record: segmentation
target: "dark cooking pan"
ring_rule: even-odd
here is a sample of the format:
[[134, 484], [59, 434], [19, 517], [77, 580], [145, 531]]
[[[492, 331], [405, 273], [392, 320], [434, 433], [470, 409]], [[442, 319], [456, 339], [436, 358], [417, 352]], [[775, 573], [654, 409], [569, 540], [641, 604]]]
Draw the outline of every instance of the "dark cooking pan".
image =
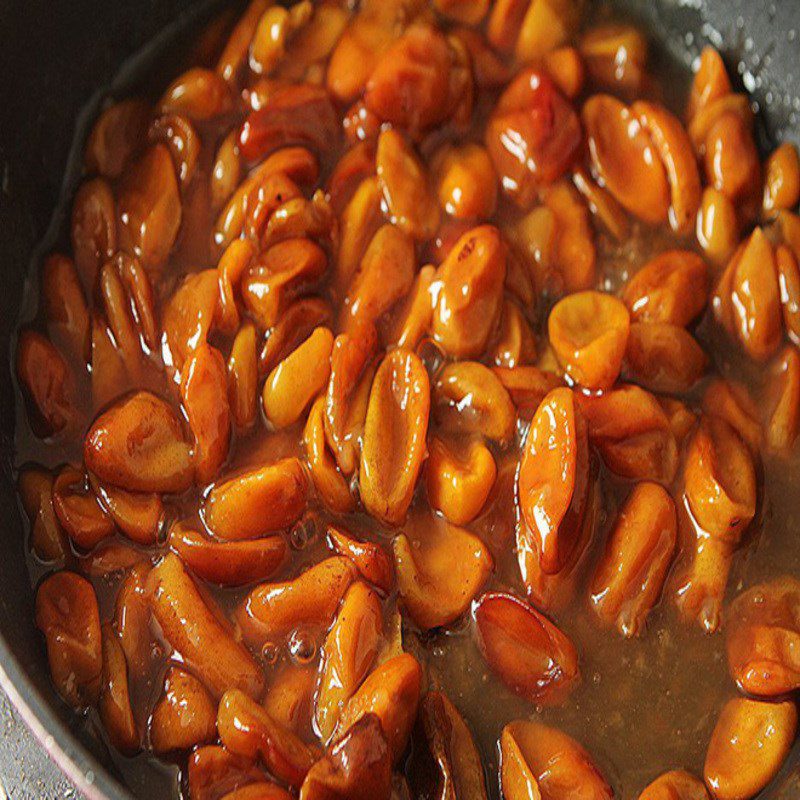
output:
[[[119, 93], [164, 58], [173, 62], [182, 31], [199, 23], [215, 3], [186, 0], [0, 0], [0, 267], [4, 281], [0, 299], [0, 351], [9, 355], [30, 262], [37, 258], [37, 244], [59, 229], [61, 219], [51, 219], [61, 197], [71, 194], [78, 176], [66, 171], [69, 153], [106, 92]], [[0, 514], [4, 528], [0, 542], [0, 682], [43, 745], [89, 798], [129, 798], [125, 785], [137, 796], [155, 800], [172, 796], [174, 781], [162, 770], [144, 761], [123, 767], [113, 763], [103, 743], [58, 700], [50, 684], [43, 644], [33, 625], [33, 602], [23, 548], [24, 541], [11, 472], [15, 407], [8, 357], [2, 358], [0, 388]], [[800, 2], [796, 0], [624, 0], [618, 3], [640, 18], [664, 54], [689, 62], [708, 41], [722, 50], [731, 68], [761, 107], [762, 134], [770, 140], [797, 139], [800, 105]], [[800, 797], [800, 750], [798, 746], [769, 797], [780, 800]]]

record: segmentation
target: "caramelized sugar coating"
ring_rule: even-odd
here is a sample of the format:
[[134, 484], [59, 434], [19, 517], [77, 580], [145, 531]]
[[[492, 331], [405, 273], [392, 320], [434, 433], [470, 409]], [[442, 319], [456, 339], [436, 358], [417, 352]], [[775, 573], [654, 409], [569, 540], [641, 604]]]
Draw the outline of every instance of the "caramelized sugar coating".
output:
[[[252, 0], [213, 19], [179, 73], [139, 98], [116, 98], [104, 107], [82, 148], [84, 173], [64, 217], [63, 252], [48, 252], [34, 278], [41, 302], [19, 327], [13, 366], [24, 412], [15, 447], [39, 627], [56, 691], [80, 712], [95, 706], [110, 747], [123, 754], [180, 764], [187, 800], [496, 800], [610, 800], [747, 800], [775, 774], [794, 740], [800, 656], [795, 515], [800, 412], [800, 159], [791, 142], [760, 155], [753, 112], [714, 48], [705, 48], [680, 104], [680, 79], [658, 72], [645, 31], [581, 0], [296, 0], [288, 5]], [[680, 767], [698, 768], [708, 739], [705, 785]], [[748, 699], [729, 701], [731, 680]]]

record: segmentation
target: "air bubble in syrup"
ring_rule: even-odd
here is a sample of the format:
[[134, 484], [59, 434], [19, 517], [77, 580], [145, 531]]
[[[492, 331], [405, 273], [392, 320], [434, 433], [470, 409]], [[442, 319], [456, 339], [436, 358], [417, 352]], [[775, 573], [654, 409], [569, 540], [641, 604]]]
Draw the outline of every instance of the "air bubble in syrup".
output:
[[309, 664], [314, 658], [317, 651], [317, 647], [315, 639], [309, 632], [302, 629], [296, 629], [292, 634], [287, 645], [293, 658], [300, 664]]

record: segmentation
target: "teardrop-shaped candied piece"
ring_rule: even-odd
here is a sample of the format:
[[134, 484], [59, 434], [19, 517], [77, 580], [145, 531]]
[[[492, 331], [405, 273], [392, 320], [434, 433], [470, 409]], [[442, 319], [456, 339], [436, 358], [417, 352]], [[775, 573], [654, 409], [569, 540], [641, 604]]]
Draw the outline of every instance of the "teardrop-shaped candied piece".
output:
[[343, 708], [337, 732], [347, 731], [359, 720], [370, 714], [374, 714], [379, 718], [393, 762], [397, 762], [404, 751], [417, 714], [422, 680], [422, 670], [418, 660], [406, 652], [385, 661], [374, 669]]
[[59, 522], [73, 542], [84, 550], [90, 550], [114, 532], [114, 524], [98, 501], [94, 492], [88, 487], [85, 472], [68, 465], [61, 469], [54, 482], [52, 499], [55, 512]]
[[352, 561], [362, 578], [380, 590], [383, 594], [389, 594], [393, 588], [395, 580], [393, 564], [390, 558], [381, 546], [373, 542], [358, 540], [343, 530], [333, 526], [328, 526], [327, 535], [329, 544], [336, 553], [346, 557]]
[[332, 327], [332, 312], [329, 304], [320, 297], [307, 297], [299, 299], [288, 305], [276, 324], [268, 332], [259, 357], [259, 375], [267, 375], [304, 341], [318, 327]]
[[218, 145], [214, 157], [209, 178], [212, 210], [217, 211], [229, 200], [240, 183], [242, 175], [242, 168], [238, 145], [238, 137], [236, 129], [230, 131]]
[[238, 430], [246, 430], [252, 427], [256, 420], [257, 413], [258, 377], [258, 369], [257, 334], [255, 326], [250, 322], [246, 322], [238, 331], [232, 344], [227, 364], [227, 392], [229, 405], [234, 424]]
[[579, 165], [573, 168], [572, 181], [575, 187], [587, 204], [593, 216], [617, 242], [622, 242], [628, 237], [630, 226], [630, 221], [623, 207], [606, 189], [598, 185], [585, 167]]
[[778, 209], [792, 209], [796, 207], [800, 198], [800, 159], [795, 145], [790, 142], [784, 142], [771, 153], [766, 162], [764, 172], [764, 191], [762, 205], [764, 212], [768, 214]]
[[49, 437], [65, 431], [77, 418], [74, 380], [69, 368], [61, 354], [49, 340], [39, 333], [31, 330], [24, 330], [19, 335], [16, 354], [16, 373], [27, 404], [30, 424], [35, 434], [41, 437]]
[[203, 512], [206, 524], [215, 535], [226, 540], [252, 539], [289, 527], [300, 518], [306, 506], [307, 494], [307, 481], [300, 461], [296, 458], [287, 458], [272, 464], [245, 472], [216, 484], [207, 495]]
[[371, 515], [388, 524], [400, 524], [405, 518], [426, 453], [426, 440], [430, 407], [430, 386], [427, 372], [421, 360], [413, 352], [397, 349], [385, 356], [375, 375], [370, 393], [365, 424], [359, 480], [362, 501]]
[[97, 598], [90, 583], [75, 573], [63, 571], [49, 576], [37, 589], [35, 608], [35, 623], [45, 638], [51, 676], [58, 692], [69, 705], [78, 708], [97, 702], [103, 660], [102, 656], [101, 631]]
[[257, 664], [243, 644], [235, 639], [232, 629], [224, 622], [222, 613], [207, 602], [177, 555], [169, 552], [148, 575], [146, 586], [155, 620], [159, 623], [165, 640], [181, 657], [186, 666], [198, 675], [209, 690], [217, 697], [222, 696], [227, 689], [235, 687], [252, 696], [259, 696], [263, 689], [264, 679]]
[[516, 56], [520, 61], [529, 62], [545, 57], [555, 49], [559, 47], [573, 35], [580, 21], [581, 5], [573, 0], [534, 0], [529, 5], [520, 25], [515, 51]]
[[345, 152], [338, 160], [326, 184], [327, 194], [331, 206], [335, 213], [340, 216], [364, 180], [375, 175], [375, 143], [371, 141], [360, 141]]
[[334, 340], [333, 333], [327, 328], [321, 327], [314, 330], [310, 336], [272, 370], [265, 383], [262, 394], [262, 402], [265, 415], [269, 422], [277, 429], [288, 427], [301, 418], [312, 400], [322, 391], [328, 382], [330, 371], [330, 358]]
[[692, 120], [698, 112], [716, 100], [732, 92], [732, 86], [723, 61], [718, 51], [713, 47], [709, 45], [702, 50], [697, 70], [693, 79], [687, 106], [686, 116], [688, 120]]
[[84, 162], [89, 173], [95, 173], [111, 179], [118, 178], [122, 173], [130, 158], [143, 140], [146, 132], [150, 109], [145, 101], [135, 98], [131, 98], [115, 103], [104, 110], [95, 122], [86, 144], [84, 155]]
[[218, 800], [223, 793], [234, 791], [239, 787], [263, 781], [265, 776], [263, 770], [256, 765], [255, 761], [232, 753], [218, 745], [203, 745], [194, 750], [188, 758], [187, 781], [190, 800]]
[[162, 341], [162, 353], [167, 368], [178, 380], [187, 359], [198, 346], [206, 341], [217, 314], [220, 293], [217, 269], [209, 269], [187, 275], [174, 292], [165, 306], [162, 321], [163, 330]]
[[619, 374], [627, 345], [630, 325], [628, 310], [619, 299], [603, 292], [590, 290], [569, 295], [558, 302], [551, 311], [548, 320], [548, 330], [550, 341], [558, 359], [565, 371], [576, 383], [591, 389], [609, 389], [614, 383]]
[[246, 640], [252, 644], [260, 646], [276, 637], [283, 637], [300, 626], [317, 630], [326, 628], [330, 623], [346, 591], [356, 576], [355, 566], [345, 557], [330, 557], [307, 569], [292, 580], [272, 584], [266, 583], [254, 588], [247, 596], [237, 611], [237, 620]]
[[526, 0], [499, 0], [494, 3], [487, 21], [487, 39], [494, 49], [503, 52], [513, 51], [519, 32], [520, 28], [529, 4]]
[[172, 113], [165, 114], [153, 121], [149, 129], [147, 137], [150, 143], [162, 143], [169, 149], [180, 184], [184, 188], [188, 186], [195, 174], [198, 165], [202, 144], [199, 134], [186, 116]]
[[796, 343], [800, 341], [800, 266], [796, 255], [788, 245], [781, 244], [776, 247], [775, 254], [777, 266], [784, 326], [789, 338]]
[[414, 243], [410, 236], [394, 225], [386, 224], [379, 228], [370, 242], [350, 285], [339, 318], [339, 326], [345, 333], [352, 333], [359, 323], [363, 325], [376, 322], [401, 299], [408, 294], [413, 284], [416, 262]]
[[378, 653], [378, 647], [382, 632], [382, 613], [379, 597], [364, 583], [359, 581], [351, 585], [344, 597], [335, 620], [325, 639], [322, 649], [322, 657], [315, 713], [316, 728], [324, 742], [328, 742], [336, 729], [342, 708], [368, 674]]
[[150, 742], [155, 753], [162, 754], [179, 751], [187, 751], [198, 745], [212, 741], [216, 736], [216, 705], [206, 689], [198, 679], [185, 670], [172, 666], [168, 670], [164, 678], [163, 691], [153, 710], [149, 724]]
[[783, 334], [783, 325], [775, 250], [760, 228], [755, 228], [739, 256], [734, 256], [728, 269], [732, 269], [731, 281], [732, 299], [731, 308], [736, 334], [747, 353], [754, 359], [764, 360], [777, 350]]
[[686, 500], [698, 525], [710, 536], [736, 544], [754, 516], [756, 508], [756, 479], [754, 463], [749, 449], [732, 427], [722, 418], [704, 415], [688, 447], [684, 469], [684, 488]]
[[359, 428], [363, 426], [365, 409], [359, 409], [362, 380], [366, 378], [371, 380], [368, 365], [377, 350], [377, 332], [371, 321], [357, 321], [349, 331], [338, 335], [334, 342], [330, 359], [331, 371], [325, 398], [325, 429], [326, 437], [343, 472], [348, 476], [355, 470], [358, 459], [358, 445], [357, 438], [360, 434]]
[[332, 746], [329, 753], [320, 759], [308, 773], [299, 793], [300, 800], [332, 800], [336, 798], [347, 798], [351, 800], [376, 800], [392, 796], [392, 763], [387, 741], [379, 719], [376, 714], [366, 714], [348, 729]]
[[[507, 281], [515, 285], [520, 282], [515, 273], [522, 272], [530, 286], [529, 292], [532, 300], [539, 293], [546, 292], [553, 295], [562, 295], [564, 290], [563, 281], [556, 256], [559, 234], [555, 212], [546, 206], [538, 205], [521, 217], [507, 230], [516, 251], [510, 253]], [[522, 262], [522, 268], [513, 265]]]
[[723, 708], [711, 737], [705, 760], [704, 773], [705, 780], [716, 800], [739, 800], [753, 798], [775, 777], [791, 749], [797, 731], [797, 711], [794, 701], [768, 703], [742, 698], [736, 698], [728, 702]]
[[707, 386], [703, 398], [702, 409], [706, 414], [723, 418], [739, 435], [748, 445], [754, 453], [759, 453], [762, 436], [761, 425], [759, 421], [760, 412], [746, 387], [736, 382], [715, 377]]
[[296, 788], [301, 785], [306, 774], [316, 760], [314, 751], [289, 730], [277, 724], [261, 706], [242, 691], [231, 689], [221, 698], [217, 718], [217, 726], [222, 743], [231, 752], [252, 759], [260, 758], [274, 776]]
[[277, 723], [303, 736], [311, 727], [311, 721], [313, 700], [318, 674], [316, 663], [298, 665], [291, 662], [273, 674], [264, 699], [264, 708]]
[[231, 110], [232, 104], [229, 88], [221, 77], [211, 70], [195, 67], [186, 71], [173, 81], [162, 96], [158, 104], [161, 114], [169, 113], [182, 115], [194, 120], [207, 121], [226, 113]]
[[411, 349], [415, 349], [430, 329], [433, 311], [433, 299], [431, 291], [436, 271], [434, 265], [426, 265], [419, 270], [409, 291], [404, 299], [396, 305], [396, 309], [382, 327], [382, 340], [389, 346]]
[[283, 537], [278, 536], [227, 542], [214, 541], [196, 530], [181, 523], [175, 523], [170, 530], [167, 541], [169, 546], [197, 576], [207, 581], [224, 586], [240, 586], [269, 579], [286, 561], [288, 547]]
[[237, 239], [229, 244], [219, 259], [216, 270], [219, 278], [219, 304], [215, 319], [215, 326], [226, 335], [233, 335], [239, 328], [241, 321], [239, 310], [236, 303], [236, 297], [242, 276], [249, 267], [253, 260], [257, 249], [254, 243], [248, 239]]
[[[513, 73], [512, 69], [490, 45], [483, 33], [470, 27], [461, 26], [454, 29], [453, 36], [460, 40], [468, 52], [472, 60], [472, 65], [476, 89], [490, 89], [504, 86], [509, 80]], [[499, 2], [492, 5], [500, 5]]]
[[250, 162], [258, 161], [280, 148], [292, 145], [307, 147], [318, 153], [327, 152], [339, 139], [339, 128], [336, 112], [326, 90], [308, 83], [297, 83], [278, 88], [261, 108], [251, 113], [243, 123], [239, 136], [239, 146], [243, 157]]
[[488, 664], [507, 686], [532, 703], [545, 706], [561, 704], [580, 679], [577, 653], [570, 639], [545, 617], [525, 602], [509, 594], [492, 593], [481, 596], [474, 609], [478, 644]]
[[52, 496], [53, 492], [53, 477], [50, 472], [36, 466], [25, 466], [20, 471], [17, 486], [23, 508], [30, 523], [30, 544], [36, 557], [45, 562], [65, 562], [69, 552], [69, 543], [57, 520], [53, 506]]
[[[137, 340], [142, 349], [152, 352], [158, 347], [159, 330], [156, 309], [156, 295], [149, 275], [138, 259], [120, 251], [103, 266], [103, 273], [113, 270], [119, 278], [122, 304], [127, 305], [133, 328], [133, 338]], [[116, 327], [109, 307], [109, 299], [106, 295], [105, 302], [109, 322], [116, 335]], [[101, 275], [101, 289], [105, 292], [102, 273]]]
[[98, 709], [104, 729], [114, 747], [126, 755], [132, 755], [140, 749], [141, 743], [131, 704], [127, 665], [124, 652], [111, 625], [105, 624], [102, 628], [102, 653], [103, 661]]
[[[137, 680], [145, 679], [150, 668], [153, 655], [153, 643], [150, 630], [151, 608], [146, 589], [146, 582], [151, 563], [139, 561], [131, 566], [120, 586], [114, 603], [114, 628], [124, 652], [130, 674]], [[142, 554], [137, 553], [136, 557], [140, 559]]]
[[382, 120], [404, 129], [415, 135], [442, 121], [449, 115], [448, 96], [452, 59], [447, 41], [443, 34], [430, 25], [416, 24], [411, 26], [381, 56], [367, 83], [364, 98], [366, 106]]
[[376, 176], [368, 176], [360, 183], [340, 215], [340, 242], [336, 262], [335, 287], [340, 294], [346, 293], [368, 247], [374, 236], [385, 221], [382, 205], [383, 201], [383, 192]]
[[742, 97], [743, 110], [722, 108], [718, 111], [712, 106], [709, 110], [707, 122], [708, 129], [703, 142], [705, 181], [734, 202], [747, 202], [750, 198], [755, 206], [761, 186], [761, 166], [754, 138], [752, 116], [749, 109], [749, 98]]
[[557, 274], [555, 281], [557, 291], [568, 293], [589, 289], [596, 284], [596, 250], [594, 242], [594, 235], [590, 222], [588, 209], [576, 190], [565, 181], [560, 181], [548, 187], [544, 193], [544, 207], [551, 212], [555, 228], [551, 259]]
[[764, 697], [773, 697], [791, 693], [800, 686], [800, 581], [790, 576], [783, 576], [755, 586], [738, 596], [731, 605], [726, 621], [728, 662], [731, 675], [740, 689], [748, 694]]
[[45, 260], [42, 270], [41, 290], [49, 334], [64, 351], [80, 364], [85, 364], [89, 355], [90, 317], [79, 274], [72, 260], [63, 255], [53, 254]]
[[547, 574], [554, 574], [562, 568], [569, 555], [580, 532], [588, 498], [589, 472], [589, 460], [587, 424], [570, 388], [561, 388], [551, 391], [543, 400], [532, 421], [520, 463], [517, 479], [517, 490], [522, 519], [518, 527], [518, 536], [533, 543], [542, 571]]
[[642, 31], [631, 25], [612, 22], [594, 25], [580, 38], [580, 52], [586, 63], [586, 69], [593, 84], [606, 90], [626, 96], [639, 94], [647, 77], [646, 73], [648, 54], [647, 40]]
[[771, 371], [768, 393], [771, 400], [771, 410], [766, 429], [766, 440], [769, 447], [780, 453], [790, 453], [796, 439], [800, 425], [800, 353], [796, 346], [790, 344], [785, 346]]
[[470, 230], [459, 239], [437, 271], [432, 289], [435, 299], [432, 332], [434, 340], [449, 355], [456, 358], [471, 358], [480, 356], [487, 346], [502, 307], [503, 287], [506, 274], [506, 262], [507, 250], [498, 230], [494, 226], [484, 225]]
[[[415, 749], [413, 754], [420, 759], [420, 769], [415, 769], [416, 764], [412, 755], [411, 783], [416, 796], [444, 798], [449, 796], [468, 798], [472, 800], [486, 800], [487, 794], [481, 759], [469, 728], [458, 710], [442, 691], [428, 691], [420, 706], [421, 731], [424, 736], [423, 745], [424, 751], [418, 754]], [[434, 763], [433, 771], [426, 763], [429, 758]], [[414, 748], [418, 745], [415, 730]]]
[[498, 189], [498, 180], [493, 164], [486, 148], [473, 142], [460, 145], [446, 144], [432, 155], [431, 163], [440, 207], [450, 215], [458, 219], [486, 219], [493, 216], [496, 208]]
[[433, 391], [434, 415], [438, 425], [445, 430], [469, 434], [479, 434], [502, 445], [506, 444], [513, 438], [515, 426], [515, 409], [510, 397], [498, 378], [489, 368], [478, 362], [456, 361], [445, 366], [438, 375]]
[[172, 159], [166, 145], [156, 144], [147, 149], [143, 156], [129, 166], [122, 178], [118, 192], [119, 247], [137, 257], [146, 269], [158, 269], [164, 265], [176, 240], [182, 217], [182, 209], [178, 183]]
[[[301, 2], [290, 9], [291, 37], [287, 43], [284, 67], [296, 64], [301, 73], [307, 74], [315, 68], [320, 68], [320, 82], [323, 76], [321, 72], [322, 62], [326, 62], [350, 20], [350, 13], [342, 8], [329, 5], [318, 7], [309, 2]], [[290, 67], [287, 71], [292, 76], [292, 71]]]
[[376, 154], [376, 171], [392, 221], [395, 225], [418, 241], [425, 241], [431, 238], [438, 227], [440, 214], [438, 205], [432, 191], [427, 171], [417, 155], [401, 133], [393, 129], [381, 131], [378, 140]]
[[661, 393], [680, 394], [688, 392], [702, 377], [708, 365], [708, 358], [696, 339], [682, 327], [666, 323], [631, 323], [625, 356], [624, 371], [629, 380], [639, 383], [650, 391]]
[[417, 520], [393, 541], [395, 569], [400, 597], [414, 622], [423, 630], [445, 626], [459, 618], [469, 607], [473, 599], [486, 582], [493, 569], [493, 559], [486, 545], [469, 531], [433, 517], [424, 517]]
[[212, 480], [227, 458], [231, 432], [231, 416], [227, 390], [227, 375], [224, 360], [220, 351], [203, 342], [194, 352], [186, 363], [181, 384], [181, 396], [186, 415], [195, 440], [193, 458], [197, 482], [204, 484]]
[[689, 519], [686, 524], [680, 558], [681, 570], [676, 574], [675, 589], [673, 599], [682, 620], [689, 624], [698, 624], [705, 633], [714, 634], [722, 623], [722, 609], [736, 546], [732, 541], [715, 537], [700, 529], [695, 521]]
[[288, 792], [276, 784], [271, 782], [258, 781], [241, 787], [230, 792], [221, 797], [221, 800], [292, 800], [292, 795]]
[[613, 792], [589, 754], [576, 740], [556, 729], [534, 721], [514, 721], [505, 726], [501, 734], [500, 745], [500, 782], [504, 797], [508, 800], [529, 800], [533, 798], [545, 800], [566, 800], [579, 797], [586, 800], [612, 800]]
[[426, 483], [428, 500], [432, 508], [440, 511], [454, 525], [466, 525], [478, 516], [483, 508], [495, 483], [497, 468], [491, 452], [480, 440], [472, 440], [464, 447], [458, 447], [436, 436], [428, 442], [429, 456], [426, 465]]
[[653, 395], [637, 386], [624, 385], [602, 395], [590, 396], [578, 395], [581, 409], [585, 414], [589, 427], [590, 440], [600, 451], [604, 462], [614, 473], [629, 479], [650, 479], [666, 484], [672, 483], [678, 464], [677, 442], [666, 413]]
[[627, 283], [621, 295], [629, 310], [632, 322], [668, 323], [674, 325], [684, 327], [693, 321], [705, 308], [709, 291], [709, 271], [704, 261], [693, 252], [685, 250], [670, 250], [659, 254], [646, 263]]
[[601, 183], [630, 213], [651, 224], [666, 222], [670, 205], [670, 193], [666, 172], [650, 135], [633, 112], [615, 97], [600, 94], [592, 96], [583, 106], [582, 119], [586, 132], [592, 168]]
[[531, 326], [519, 305], [513, 300], [504, 300], [499, 326], [491, 348], [491, 358], [495, 365], [509, 367], [533, 363], [536, 359], [536, 340]]
[[253, 38], [260, 19], [270, 6], [269, 0], [251, 0], [244, 11], [238, 18], [230, 31], [231, 19], [227, 19], [224, 27], [225, 31], [219, 38], [220, 42], [228, 35], [216, 64], [215, 70], [229, 85], [236, 87], [241, 76], [240, 74], [248, 58], [250, 44]]
[[697, 218], [697, 239], [705, 254], [715, 265], [725, 264], [734, 252], [739, 242], [739, 224], [735, 205], [723, 194], [712, 187], [706, 187], [703, 191], [701, 203]]
[[120, 265], [127, 261], [127, 256], [121, 253], [117, 258], [104, 264], [99, 275], [99, 292], [101, 296], [109, 331], [115, 344], [116, 352], [121, 361], [129, 381], [135, 385], [143, 383], [144, 371], [142, 341], [140, 337], [129, 296], [120, 274]]
[[118, 234], [115, 197], [110, 184], [103, 178], [94, 178], [82, 184], [76, 193], [72, 206], [70, 234], [74, 259], [86, 289], [92, 291], [95, 285], [97, 274], [102, 263], [113, 255], [118, 245]]
[[84, 460], [87, 468], [103, 482], [134, 492], [179, 493], [191, 486], [193, 476], [189, 447], [185, 441], [178, 416], [165, 401], [148, 392], [137, 392], [116, 404], [97, 418], [87, 434], [84, 444]]
[[156, 541], [164, 514], [164, 503], [157, 493], [133, 493], [115, 487], [103, 486], [93, 475], [89, 475], [90, 484], [108, 515], [119, 530], [134, 542], [144, 545], [153, 545]]
[[551, 76], [558, 87], [569, 100], [575, 100], [582, 91], [586, 81], [586, 68], [583, 57], [577, 48], [567, 44], [563, 44], [543, 55], [542, 64], [547, 73]]
[[115, 578], [130, 571], [134, 571], [146, 563], [147, 557], [144, 552], [119, 541], [102, 542], [92, 553], [79, 557], [77, 563], [82, 574], [87, 577], [105, 579]]
[[658, 600], [673, 557], [677, 540], [677, 515], [671, 496], [659, 484], [644, 482], [637, 484], [625, 502], [606, 543], [605, 550], [595, 570], [590, 592], [593, 609], [605, 625], [615, 624], [620, 633], [627, 637], [636, 636], [643, 630], [648, 613]]
[[548, 573], [543, 570], [535, 538], [530, 535], [523, 520], [516, 520], [516, 554], [518, 566], [528, 601], [541, 611], [548, 614], [559, 612], [573, 603], [587, 577], [588, 558], [598, 525], [600, 509], [600, 489], [597, 477], [597, 462], [591, 458], [586, 502], [574, 529], [569, 530], [570, 537], [564, 539], [564, 563], [556, 573]]
[[710, 800], [704, 782], [688, 772], [681, 770], [672, 770], [661, 775], [648, 785], [639, 796], [638, 800]]
[[688, 234], [694, 225], [701, 198], [701, 183], [696, 159], [691, 142], [680, 121], [660, 104], [638, 99], [631, 107], [631, 112], [649, 135], [665, 169], [670, 188], [671, 205], [669, 211], [669, 220], [671, 228], [678, 234]]
[[334, 458], [327, 446], [324, 423], [324, 398], [319, 396], [310, 409], [303, 435], [307, 464], [314, 485], [323, 502], [335, 513], [347, 513], [353, 510], [355, 504], [348, 482], [339, 471]]
[[539, 188], [554, 182], [563, 175], [575, 157], [582, 140], [580, 121], [570, 103], [565, 99], [549, 76], [538, 69], [525, 69], [507, 87], [498, 101], [486, 127], [485, 142], [505, 193], [524, 209], [530, 207]]
[[327, 266], [327, 256], [320, 246], [308, 239], [302, 238], [291, 238], [275, 244], [259, 256], [243, 278], [241, 288], [243, 301], [255, 322], [263, 330], [268, 330], [277, 324], [286, 305], [301, 292], [313, 286], [325, 273]]

